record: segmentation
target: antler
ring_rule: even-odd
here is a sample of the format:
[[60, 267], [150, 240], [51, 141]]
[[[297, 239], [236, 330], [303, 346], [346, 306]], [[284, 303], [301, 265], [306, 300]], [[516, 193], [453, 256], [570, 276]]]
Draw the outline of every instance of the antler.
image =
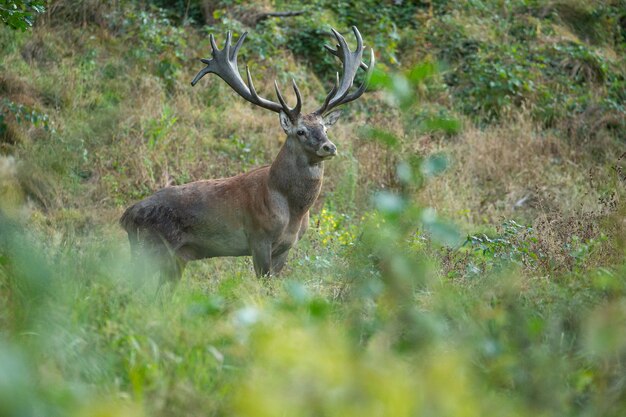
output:
[[231, 48], [231, 32], [228, 31], [224, 49], [218, 50], [213, 34], [210, 35], [210, 41], [212, 49], [212, 59], [200, 59], [206, 66], [195, 77], [191, 83], [192, 87], [205, 75], [209, 73], [215, 73], [221, 78], [237, 93], [246, 100], [260, 107], [276, 112], [283, 111], [294, 122], [300, 113], [302, 102], [300, 92], [294, 80], [292, 81], [297, 100], [296, 106], [292, 108], [288, 107], [275, 80], [275, 89], [280, 104], [266, 99], [258, 95], [254, 87], [248, 66], [246, 66], [247, 80], [247, 85], [243, 80], [238, 70], [237, 57], [238, 52], [243, 42], [247, 35], [247, 32], [243, 33], [233, 48]]
[[[315, 113], [321, 115], [342, 104], [350, 102], [360, 97], [367, 88], [375, 63], [374, 51], [370, 47], [370, 62], [367, 66], [362, 60], [362, 56], [364, 48], [362, 38], [357, 28], [354, 25], [352, 28], [357, 41], [357, 47], [355, 51], [350, 50], [344, 37], [334, 29], [331, 29], [338, 42], [336, 50], [326, 45], [323, 46], [333, 55], [337, 56], [343, 64], [342, 77], [340, 81], [338, 72], [336, 81], [334, 86], [327, 96], [323, 104]], [[352, 86], [359, 67], [366, 71], [366, 78], [357, 90], [349, 94], [349, 90]]]

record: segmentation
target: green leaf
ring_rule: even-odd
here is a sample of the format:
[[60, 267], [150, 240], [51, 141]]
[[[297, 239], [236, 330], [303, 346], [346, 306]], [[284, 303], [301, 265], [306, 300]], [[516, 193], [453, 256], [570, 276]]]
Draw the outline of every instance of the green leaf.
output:
[[427, 208], [422, 211], [421, 220], [425, 230], [430, 233], [433, 240], [443, 245], [454, 247], [460, 246], [463, 242], [463, 238], [457, 227], [451, 223], [445, 222], [439, 218], [434, 209], [430, 208]]
[[451, 118], [435, 117], [437, 118], [428, 119], [423, 122], [423, 130], [432, 131], [440, 131], [444, 132], [448, 134], [456, 134], [460, 132], [461, 128], [461, 124], [459, 120]]
[[413, 84], [417, 84], [433, 76], [438, 71], [436, 65], [431, 62], [424, 62], [413, 67], [409, 72], [407, 77], [409, 81]]
[[421, 171], [424, 176], [428, 177], [432, 177], [441, 174], [447, 168], [448, 164], [448, 159], [446, 155], [442, 154], [435, 154], [430, 156], [424, 160], [421, 166]]
[[397, 194], [390, 192], [386, 191], [382, 191], [377, 193], [374, 197], [374, 202], [377, 209], [381, 212], [385, 214], [395, 214], [399, 213], [404, 209], [405, 205], [405, 201]]
[[373, 88], [378, 88], [391, 89], [393, 85], [392, 77], [381, 69], [375, 68], [372, 74], [369, 85]]
[[25, 31], [27, 28], [32, 26], [35, 15], [45, 11], [45, 0], [6, 0], [0, 3], [0, 20], [13, 29]]

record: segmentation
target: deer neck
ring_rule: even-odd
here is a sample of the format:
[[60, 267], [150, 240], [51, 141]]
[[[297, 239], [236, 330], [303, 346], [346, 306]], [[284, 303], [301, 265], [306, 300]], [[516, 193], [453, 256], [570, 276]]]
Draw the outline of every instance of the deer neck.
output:
[[323, 161], [311, 156], [302, 150], [296, 138], [288, 137], [270, 168], [269, 179], [269, 184], [270, 188], [278, 192], [287, 198], [291, 211], [304, 213], [313, 205], [319, 194], [322, 185], [324, 168]]

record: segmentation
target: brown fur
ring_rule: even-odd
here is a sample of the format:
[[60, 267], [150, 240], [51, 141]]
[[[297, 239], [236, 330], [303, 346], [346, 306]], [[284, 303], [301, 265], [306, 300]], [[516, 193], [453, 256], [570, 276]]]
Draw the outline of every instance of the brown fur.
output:
[[308, 226], [309, 210], [319, 195], [323, 178], [323, 160], [335, 155], [337, 149], [326, 137], [326, 126], [335, 122], [336, 116], [329, 121], [315, 115], [300, 116], [296, 122], [292, 122], [281, 113], [281, 124], [288, 136], [286, 141], [272, 164], [229, 178], [198, 181], [183, 185], [164, 188], [127, 209], [120, 222], [127, 232], [134, 254], [140, 247], [157, 259], [162, 273], [170, 278], [179, 278], [187, 261], [222, 256], [252, 256], [257, 276], [278, 273], [283, 268], [289, 251], [303, 235]]

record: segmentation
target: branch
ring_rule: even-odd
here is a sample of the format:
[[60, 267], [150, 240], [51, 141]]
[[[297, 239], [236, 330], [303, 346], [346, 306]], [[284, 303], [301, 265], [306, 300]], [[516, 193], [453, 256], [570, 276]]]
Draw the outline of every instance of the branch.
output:
[[271, 17], [275, 17], [279, 18], [297, 16], [304, 14], [306, 12], [303, 10], [301, 11], [294, 11], [278, 12], [274, 12], [260, 13], [256, 18], [255, 23], [259, 24], [258, 23]]

